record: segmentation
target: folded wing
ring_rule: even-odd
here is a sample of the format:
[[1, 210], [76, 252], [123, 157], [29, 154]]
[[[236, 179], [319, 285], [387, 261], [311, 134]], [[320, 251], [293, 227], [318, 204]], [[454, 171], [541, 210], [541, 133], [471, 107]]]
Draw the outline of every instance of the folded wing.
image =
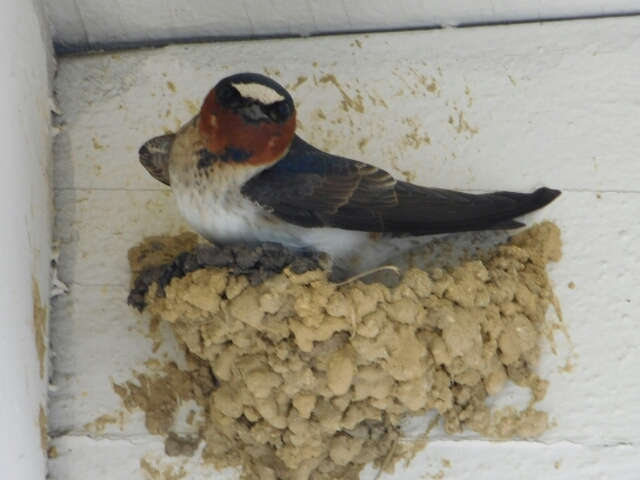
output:
[[524, 225], [512, 219], [546, 206], [561, 193], [556, 190], [541, 188], [530, 194], [507, 192], [498, 192], [478, 195], [418, 186], [396, 180], [385, 171], [365, 163], [327, 154], [308, 144], [296, 136], [286, 156], [269, 169], [254, 177], [243, 186], [242, 192], [247, 198], [268, 209], [278, 218], [293, 224], [305, 227], [333, 227], [352, 230], [398, 234], [423, 235], [469, 231], [516, 228]]
[[170, 185], [169, 174], [169, 151], [174, 140], [175, 134], [170, 134], [152, 138], [148, 141], [139, 149], [139, 158], [141, 163], [154, 178], [167, 185]]

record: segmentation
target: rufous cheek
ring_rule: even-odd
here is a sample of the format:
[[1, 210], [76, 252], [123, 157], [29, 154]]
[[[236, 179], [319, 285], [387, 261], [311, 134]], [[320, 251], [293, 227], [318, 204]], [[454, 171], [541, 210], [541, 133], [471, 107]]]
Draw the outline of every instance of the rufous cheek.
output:
[[270, 164], [280, 159], [286, 152], [295, 134], [296, 120], [295, 110], [285, 124], [270, 123], [248, 124], [240, 114], [221, 107], [217, 102], [213, 89], [205, 98], [200, 112], [199, 131], [201, 140], [210, 152], [218, 154], [229, 148], [238, 149], [251, 153], [248, 164], [259, 165]]

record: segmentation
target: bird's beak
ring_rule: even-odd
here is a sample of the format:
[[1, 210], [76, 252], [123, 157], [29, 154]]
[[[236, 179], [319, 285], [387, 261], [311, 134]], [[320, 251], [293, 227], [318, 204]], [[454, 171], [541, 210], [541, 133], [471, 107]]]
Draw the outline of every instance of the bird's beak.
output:
[[243, 107], [239, 109], [239, 113], [246, 119], [250, 122], [254, 123], [258, 123], [269, 120], [269, 118], [262, 110], [259, 105], [254, 103]]

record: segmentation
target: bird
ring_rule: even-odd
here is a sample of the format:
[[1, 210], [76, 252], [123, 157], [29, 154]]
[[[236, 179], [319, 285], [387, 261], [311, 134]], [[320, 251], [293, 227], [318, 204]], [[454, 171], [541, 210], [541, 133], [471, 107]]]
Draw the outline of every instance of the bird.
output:
[[525, 226], [514, 219], [543, 207], [560, 195], [560, 191], [544, 187], [530, 193], [500, 192], [477, 194], [420, 186], [396, 179], [384, 170], [364, 162], [329, 154], [311, 145], [296, 134], [296, 109], [290, 93], [272, 78], [256, 73], [238, 73], [222, 79], [207, 94], [198, 113], [177, 132], [149, 139], [139, 150], [139, 160], [154, 178], [170, 187], [183, 217], [204, 238], [217, 245], [239, 244], [258, 245], [264, 242], [275, 242], [294, 250], [323, 252], [344, 272], [355, 274], [376, 267], [392, 257], [442, 236], [457, 232], [516, 229]]

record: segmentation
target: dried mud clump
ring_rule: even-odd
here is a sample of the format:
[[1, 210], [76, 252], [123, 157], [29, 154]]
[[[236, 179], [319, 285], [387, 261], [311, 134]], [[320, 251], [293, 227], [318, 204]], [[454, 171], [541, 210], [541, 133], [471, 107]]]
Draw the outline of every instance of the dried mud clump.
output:
[[225, 267], [233, 274], [246, 276], [251, 286], [256, 286], [279, 273], [287, 266], [295, 273], [299, 274], [328, 265], [325, 255], [310, 251], [305, 254], [298, 254], [279, 244], [267, 242], [255, 247], [243, 245], [225, 246], [221, 248], [211, 244], [198, 244], [198, 235], [187, 232], [174, 237], [153, 236], [148, 238], [139, 245], [130, 249], [128, 256], [134, 280], [128, 300], [129, 304], [142, 312], [146, 306], [145, 296], [152, 284], [156, 284], [156, 296], [165, 296], [164, 288], [175, 278], [182, 278], [187, 274], [197, 270], [212, 267]]
[[[408, 415], [419, 415], [436, 408], [449, 434], [467, 428], [493, 438], [535, 437], [548, 428], [547, 414], [532, 407], [545, 394], [547, 383], [531, 371], [538, 365], [541, 337], [549, 331], [544, 315], [554, 298], [545, 269], [548, 262], [560, 259], [559, 229], [546, 222], [524, 232], [481, 259], [447, 271], [435, 268], [430, 274], [416, 269], [407, 270], [396, 287], [354, 282], [341, 286], [328, 282], [328, 272], [317, 269], [297, 273], [289, 266], [254, 283], [250, 272], [237, 275], [237, 254], [231, 248], [230, 265], [201, 268], [174, 277], [168, 282], [149, 281], [142, 297], [148, 313], [169, 323], [191, 357], [192, 398], [203, 407], [206, 417], [199, 434], [206, 443], [202, 457], [219, 468], [242, 466], [241, 478], [280, 479], [355, 478], [366, 462], [384, 462], [398, 437], [397, 423]], [[486, 404], [487, 397], [501, 392], [508, 379], [531, 390], [532, 402], [521, 412], [512, 407], [493, 412]], [[132, 403], [144, 409], [154, 425], [164, 422], [160, 414], [144, 406], [153, 403], [141, 400]], [[127, 402], [129, 392], [138, 391], [133, 383], [119, 392]], [[176, 372], [154, 380], [171, 383], [171, 377], [184, 377]], [[165, 403], [161, 408], [169, 416], [176, 412]], [[261, 264], [259, 259], [245, 271]], [[137, 272], [150, 271], [137, 265]]]

